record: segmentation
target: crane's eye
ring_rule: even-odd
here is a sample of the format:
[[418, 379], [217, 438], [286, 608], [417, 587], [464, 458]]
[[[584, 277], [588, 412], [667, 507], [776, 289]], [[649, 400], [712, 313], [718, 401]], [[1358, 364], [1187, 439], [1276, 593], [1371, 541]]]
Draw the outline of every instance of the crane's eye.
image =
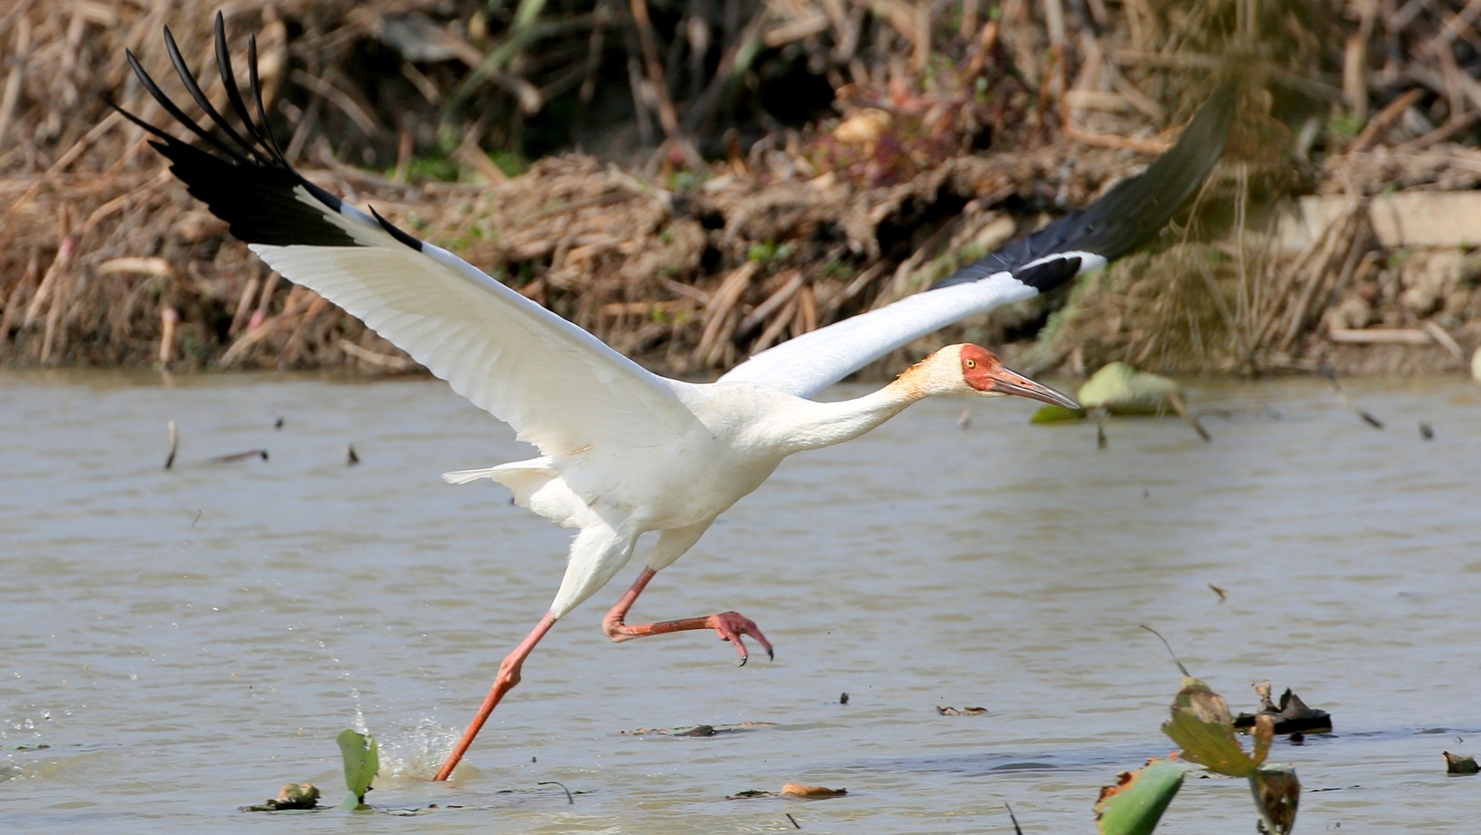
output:
[[965, 360], [965, 367], [969, 369], [975, 368], [977, 363], [976, 363], [975, 359], [970, 359]]

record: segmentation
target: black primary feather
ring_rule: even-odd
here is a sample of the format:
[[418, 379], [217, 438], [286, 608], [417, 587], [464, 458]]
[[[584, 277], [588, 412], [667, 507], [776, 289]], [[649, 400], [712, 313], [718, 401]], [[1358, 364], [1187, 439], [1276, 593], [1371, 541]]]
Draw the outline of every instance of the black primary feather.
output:
[[[108, 104], [153, 137], [150, 144], [169, 160], [171, 172], [185, 184], [189, 193], [206, 204], [212, 213], [226, 222], [232, 235], [245, 242], [271, 245], [360, 246], [349, 232], [329, 218], [345, 213], [342, 199], [308, 181], [291, 166], [269, 130], [259, 76], [255, 36], [248, 41], [248, 83], [256, 114], [255, 121], [236, 83], [226, 37], [224, 16], [218, 11], [215, 22], [215, 49], [219, 72], [231, 109], [245, 133], [211, 105], [194, 74], [190, 71], [168, 26], [163, 36], [171, 62], [191, 98], [219, 133], [211, 132], [185, 114], [156, 83], [130, 51], [125, 56], [139, 81], [170, 117], [201, 139], [210, 150], [185, 143], [109, 100]], [[377, 216], [376, 221], [399, 241], [420, 251], [422, 242]]]
[[1056, 220], [1035, 233], [1016, 240], [931, 286], [932, 290], [979, 280], [1007, 270], [1022, 282], [1045, 292], [1073, 278], [1080, 268], [1080, 258], [1051, 259], [1024, 271], [1023, 266], [1056, 253], [1087, 252], [1102, 256], [1109, 262], [1133, 251], [1152, 239], [1175, 213], [1194, 195], [1222, 153], [1234, 110], [1234, 88], [1228, 85], [1218, 88], [1181, 135], [1175, 145], [1140, 174], [1122, 181], [1089, 207]]

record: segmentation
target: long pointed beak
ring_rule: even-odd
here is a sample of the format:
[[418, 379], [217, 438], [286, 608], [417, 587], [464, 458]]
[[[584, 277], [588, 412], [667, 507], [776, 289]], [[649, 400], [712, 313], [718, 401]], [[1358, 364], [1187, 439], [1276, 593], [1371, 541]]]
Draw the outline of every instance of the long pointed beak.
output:
[[1071, 397], [1006, 368], [1002, 368], [993, 376], [990, 392], [1020, 396], [1080, 412], [1083, 408]]

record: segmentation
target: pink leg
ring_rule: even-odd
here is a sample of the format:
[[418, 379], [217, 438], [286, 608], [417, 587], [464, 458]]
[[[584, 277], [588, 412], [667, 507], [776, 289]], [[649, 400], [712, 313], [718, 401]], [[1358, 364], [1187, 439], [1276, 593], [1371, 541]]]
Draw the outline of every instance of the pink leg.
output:
[[476, 715], [461, 738], [435, 776], [433, 781], [445, 781], [459, 763], [494, 709], [506, 693], [520, 683], [522, 664], [537, 644], [555, 623], [555, 619], [548, 613], [526, 637], [501, 663], [494, 684]]
[[748, 653], [741, 636], [753, 636], [766, 650], [769, 658], [774, 658], [773, 648], [754, 622], [733, 611], [706, 616], [636, 625], [625, 625], [625, 617], [633, 604], [656, 572], [645, 567], [635, 582], [604, 618], [603, 629], [606, 635], [616, 643], [647, 636], [682, 631], [714, 628], [722, 640], [731, 641], [737, 648], [742, 666], [748, 661]]

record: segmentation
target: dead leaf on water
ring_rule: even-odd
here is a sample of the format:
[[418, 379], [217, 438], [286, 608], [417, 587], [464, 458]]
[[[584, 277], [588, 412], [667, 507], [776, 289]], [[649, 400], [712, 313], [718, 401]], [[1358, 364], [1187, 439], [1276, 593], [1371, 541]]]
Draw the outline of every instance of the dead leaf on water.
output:
[[781, 795], [789, 797], [796, 797], [806, 799], [826, 799], [840, 797], [847, 795], [847, 789], [833, 789], [828, 787], [796, 784], [787, 784], [782, 787]]
[[960, 710], [952, 706], [937, 706], [936, 710], [939, 715], [949, 716], [968, 715], [983, 715], [989, 713], [988, 709], [981, 707], [965, 707]]
[[1442, 752], [1446, 762], [1448, 774], [1477, 774], [1481, 769], [1474, 757], [1448, 752]]

